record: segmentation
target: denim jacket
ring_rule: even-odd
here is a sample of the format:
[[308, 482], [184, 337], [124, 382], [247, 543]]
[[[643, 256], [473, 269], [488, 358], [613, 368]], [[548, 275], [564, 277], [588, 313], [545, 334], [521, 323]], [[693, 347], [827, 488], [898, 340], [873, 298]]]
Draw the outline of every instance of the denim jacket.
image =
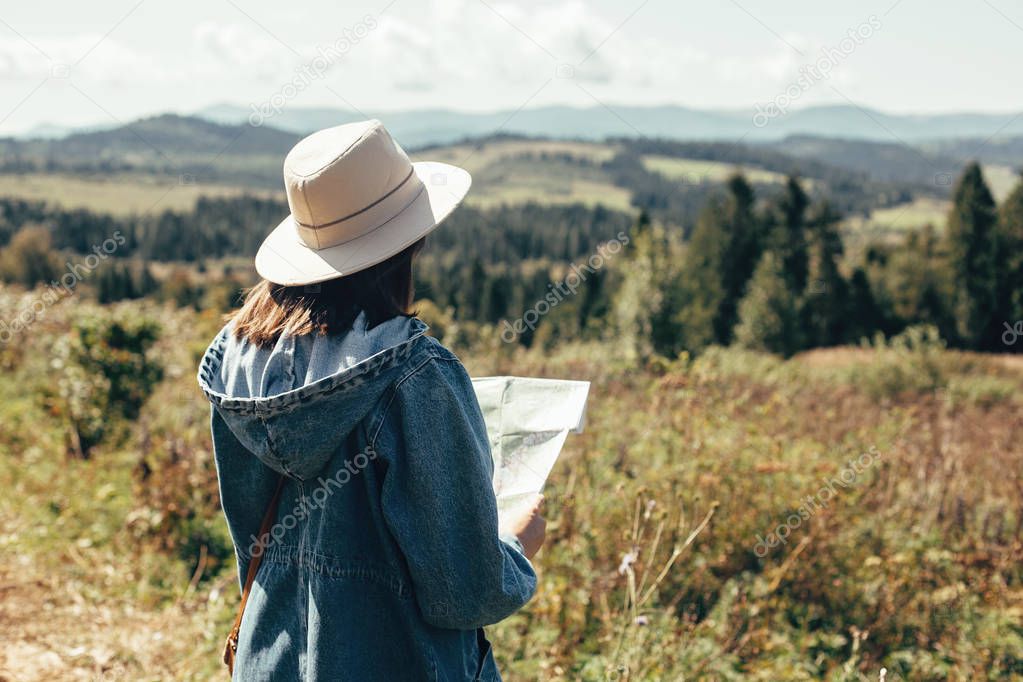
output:
[[[522, 608], [535, 591], [536, 576], [516, 539], [499, 537], [495, 496], [491, 484], [493, 466], [485, 426], [469, 377], [457, 357], [425, 333], [427, 326], [415, 318], [396, 317], [369, 330], [362, 315], [347, 335], [283, 336], [271, 350], [236, 339], [227, 325], [216, 337], [201, 360], [198, 380], [212, 408], [212, 433], [223, 508], [235, 546], [239, 577], [246, 575], [252, 555], [263, 553], [242, 622], [233, 679], [253, 681], [322, 680], [326, 681], [501, 680], [482, 628]], [[258, 541], [259, 526], [281, 475], [286, 478], [275, 521], [266, 544]]]

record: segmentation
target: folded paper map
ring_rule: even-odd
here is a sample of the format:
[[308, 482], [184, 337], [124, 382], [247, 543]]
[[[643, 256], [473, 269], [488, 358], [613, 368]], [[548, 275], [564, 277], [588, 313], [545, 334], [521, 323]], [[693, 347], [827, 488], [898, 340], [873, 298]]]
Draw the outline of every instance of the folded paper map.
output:
[[569, 431], [582, 432], [589, 382], [501, 376], [473, 379], [473, 384], [485, 421], [494, 461], [494, 488], [500, 517], [523, 501], [540, 492], [559, 455]]

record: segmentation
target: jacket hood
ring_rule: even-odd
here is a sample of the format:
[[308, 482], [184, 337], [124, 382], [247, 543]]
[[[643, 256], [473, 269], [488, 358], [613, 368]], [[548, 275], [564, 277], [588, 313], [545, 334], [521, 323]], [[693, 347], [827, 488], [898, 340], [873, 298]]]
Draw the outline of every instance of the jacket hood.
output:
[[364, 314], [358, 317], [350, 331], [343, 335], [282, 336], [273, 348], [260, 348], [233, 335], [231, 323], [224, 327], [208, 348], [200, 362], [198, 380], [203, 391], [242, 446], [274, 470], [303, 480], [316, 475], [378, 402], [393, 379], [389, 370], [400, 366], [411, 352], [415, 340], [424, 334], [428, 327], [417, 318], [395, 317], [368, 330]]

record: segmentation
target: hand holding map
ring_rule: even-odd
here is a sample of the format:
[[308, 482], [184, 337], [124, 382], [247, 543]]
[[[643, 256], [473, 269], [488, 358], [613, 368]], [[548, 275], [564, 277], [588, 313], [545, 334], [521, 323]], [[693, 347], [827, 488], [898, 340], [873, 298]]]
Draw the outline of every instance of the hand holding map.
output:
[[494, 489], [497, 496], [499, 516], [503, 515], [518, 503], [540, 492], [559, 455], [569, 431], [581, 432], [590, 382], [501, 376], [472, 379], [485, 421], [494, 461]]

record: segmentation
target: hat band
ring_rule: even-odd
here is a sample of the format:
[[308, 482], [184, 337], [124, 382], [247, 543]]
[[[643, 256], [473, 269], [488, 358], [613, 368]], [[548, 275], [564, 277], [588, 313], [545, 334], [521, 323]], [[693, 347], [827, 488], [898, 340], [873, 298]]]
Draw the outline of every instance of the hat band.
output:
[[314, 225], [301, 222], [297, 218], [293, 218], [298, 235], [301, 241], [312, 249], [323, 249], [339, 245], [365, 235], [393, 219], [402, 212], [417, 199], [425, 188], [412, 166], [407, 175], [398, 185], [383, 196], [361, 209], [338, 219]]

